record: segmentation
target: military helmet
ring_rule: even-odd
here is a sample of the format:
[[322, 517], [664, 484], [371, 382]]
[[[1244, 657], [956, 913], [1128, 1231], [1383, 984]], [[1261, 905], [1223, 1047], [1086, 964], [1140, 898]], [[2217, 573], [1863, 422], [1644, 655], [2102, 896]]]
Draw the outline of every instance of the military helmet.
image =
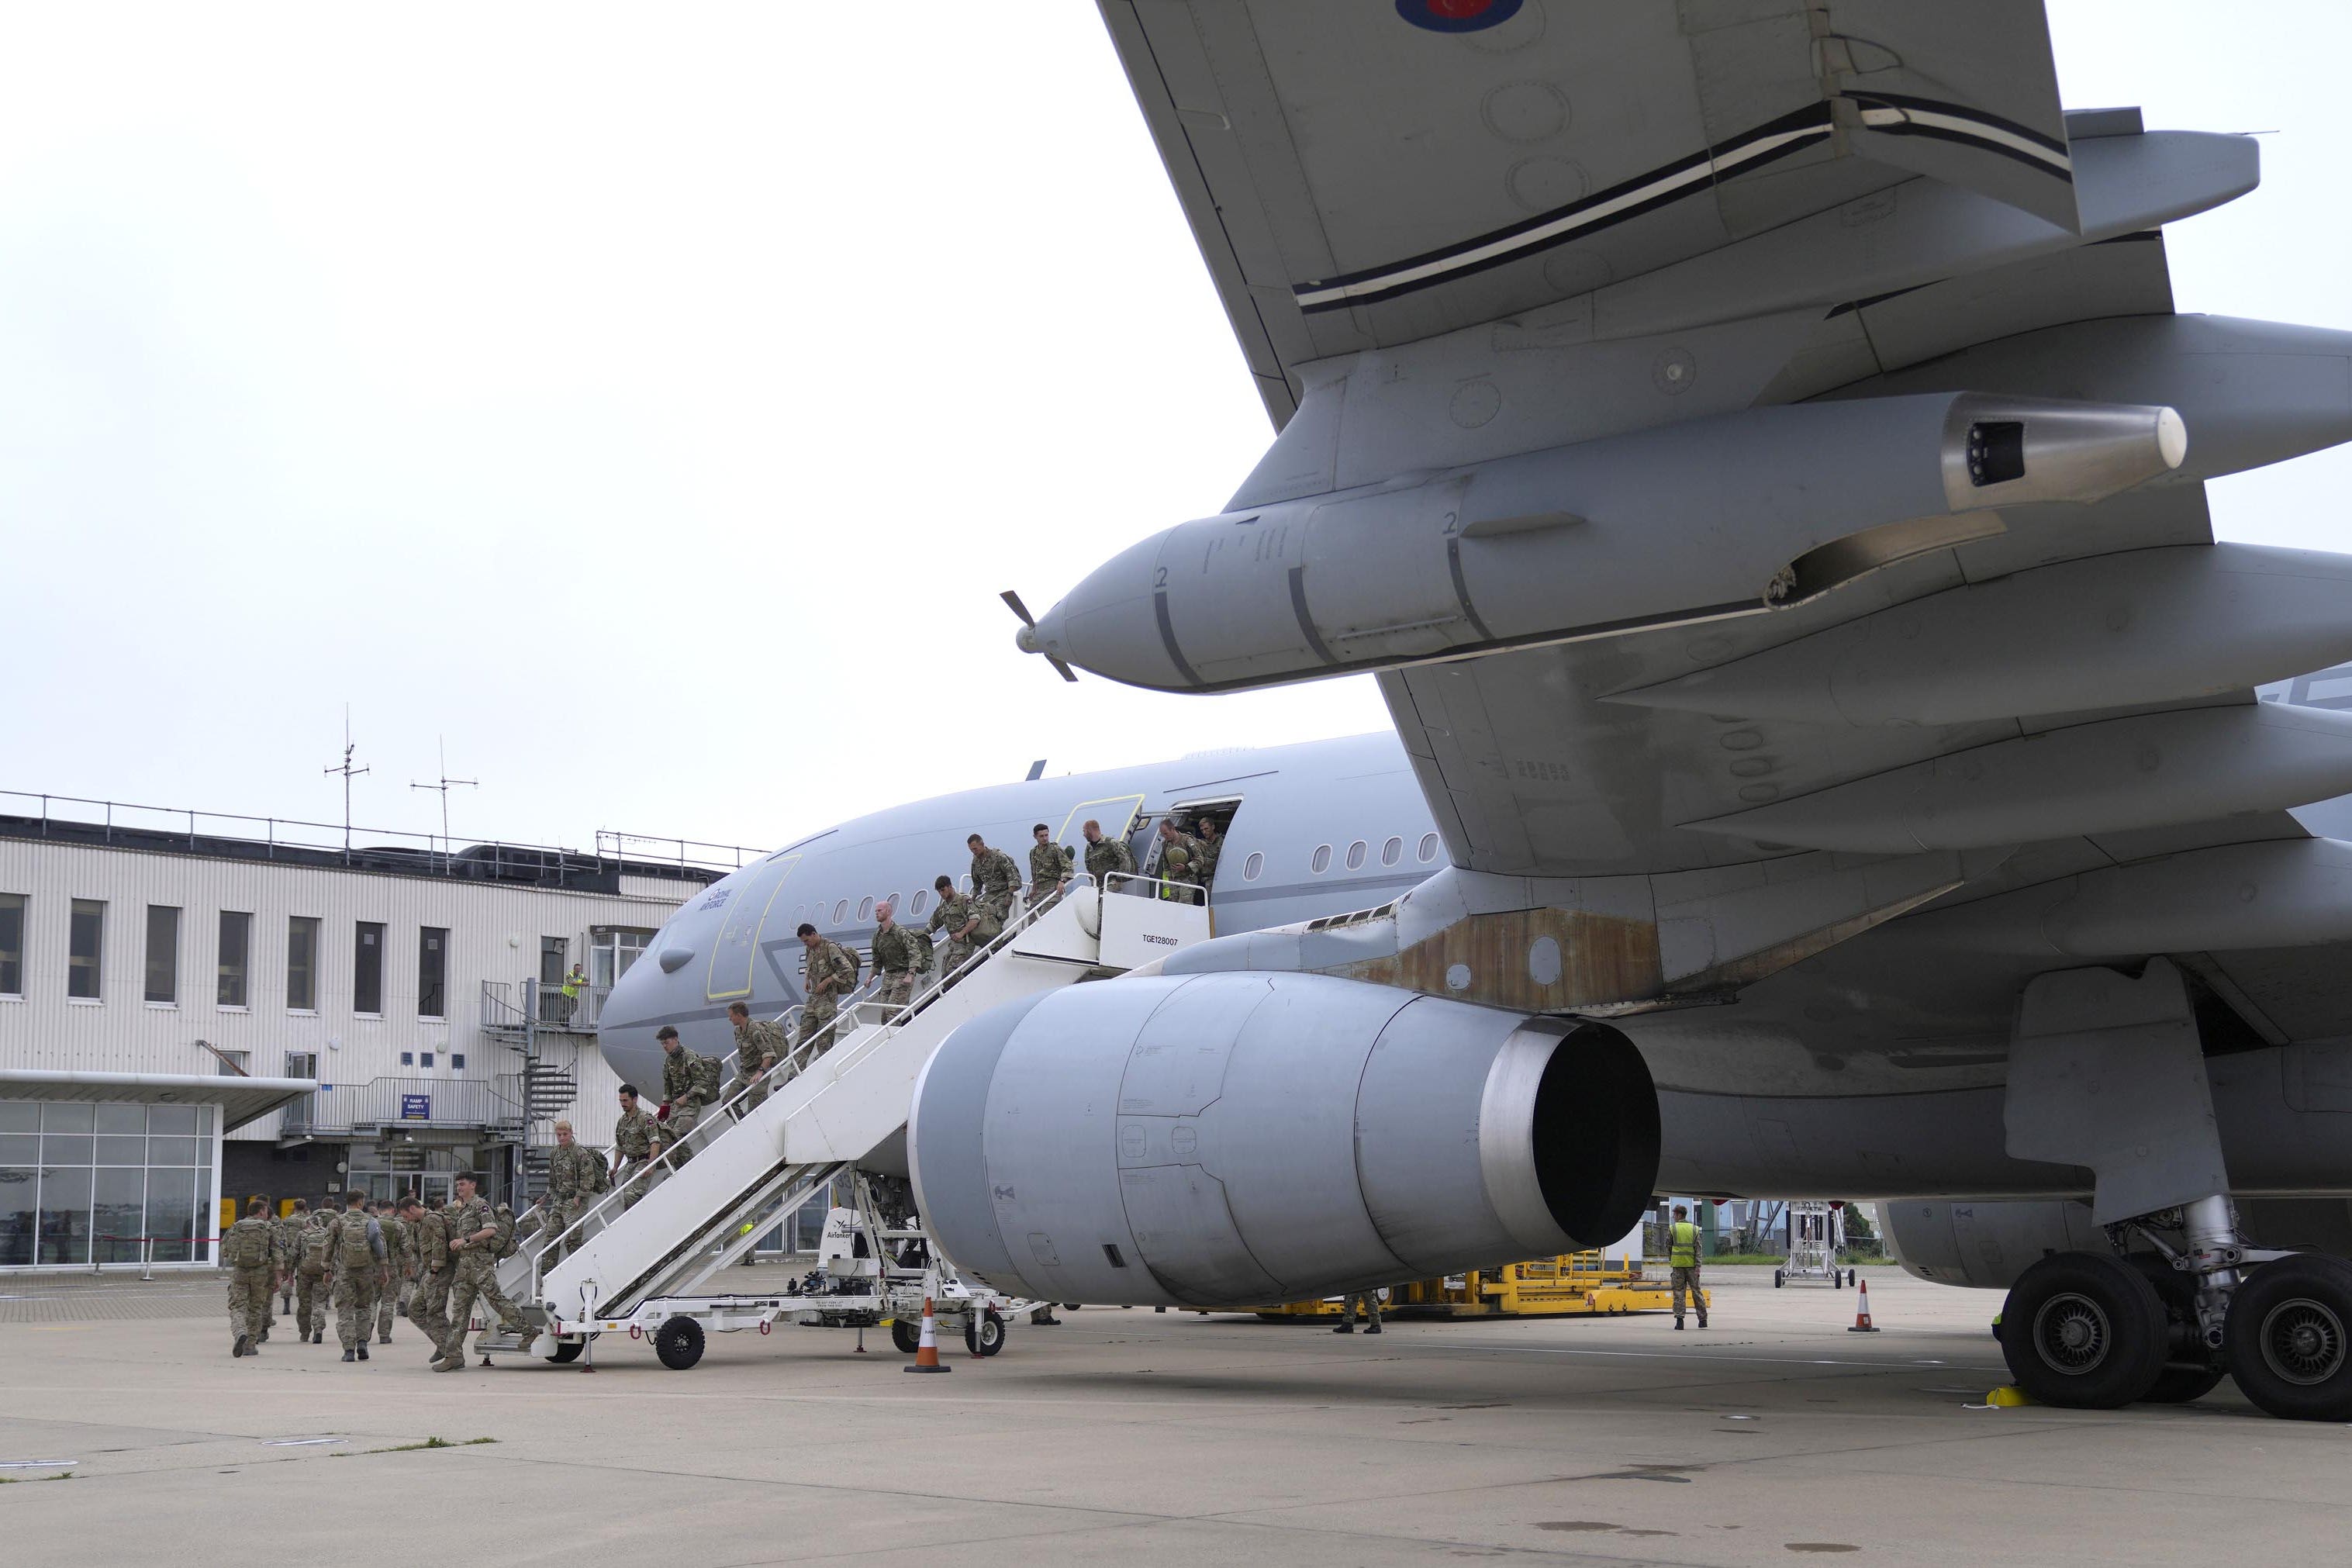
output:
[[1179, 866], [1188, 863], [1190, 858], [1188, 851], [1180, 847], [1172, 847], [1167, 852], [1165, 858], [1170, 864]]

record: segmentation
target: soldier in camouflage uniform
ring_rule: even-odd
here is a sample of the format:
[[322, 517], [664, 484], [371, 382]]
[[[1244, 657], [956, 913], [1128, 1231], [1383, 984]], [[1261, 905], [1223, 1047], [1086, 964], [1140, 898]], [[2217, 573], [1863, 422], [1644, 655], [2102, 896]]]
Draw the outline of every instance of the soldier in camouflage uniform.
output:
[[1197, 822], [1196, 834], [1198, 847], [1196, 856], [1197, 880], [1206, 897], [1213, 884], [1223, 841], [1218, 823], [1213, 818], [1204, 816]]
[[878, 999], [894, 1009], [906, 1007], [919, 986], [928, 983], [932, 964], [931, 945], [927, 936], [919, 935], [896, 923], [894, 904], [886, 899], [876, 910], [877, 929], [871, 943], [871, 955], [879, 984]]
[[736, 1076], [728, 1092], [742, 1096], [734, 1102], [734, 1112], [738, 1119], [764, 1103], [772, 1089], [768, 1075], [789, 1056], [790, 1046], [783, 1029], [772, 1020], [752, 1020], [748, 1005], [740, 1001], [730, 1005], [729, 1015], [733, 1024], [736, 1045]]
[[452, 1287], [447, 1308], [447, 1327], [434, 1370], [445, 1373], [459, 1371], [466, 1365], [465, 1337], [469, 1329], [473, 1308], [478, 1300], [490, 1301], [509, 1328], [520, 1334], [524, 1350], [538, 1337], [537, 1330], [528, 1329], [497, 1287], [496, 1269], [500, 1231], [498, 1214], [478, 1194], [478, 1180], [471, 1172], [457, 1177], [457, 1199], [448, 1207], [446, 1217], [454, 1260]]
[[1082, 831], [1086, 843], [1084, 864], [1086, 871], [1101, 886], [1106, 878], [1114, 873], [1133, 874], [1136, 868], [1132, 854], [1123, 838], [1108, 837], [1097, 820], [1089, 819], [1083, 824]]
[[1200, 885], [1198, 862], [1201, 847], [1199, 840], [1177, 827], [1172, 817], [1161, 820], [1159, 829], [1160, 843], [1160, 880], [1175, 886], [1162, 889], [1162, 897], [1179, 901], [1200, 902], [1204, 895], [1196, 890]]
[[660, 1132], [659, 1124], [640, 1108], [638, 1092], [633, 1084], [623, 1083], [618, 1091], [621, 1112], [614, 1128], [614, 1162], [610, 1180], [623, 1187], [623, 1213], [632, 1206], [644, 1195]]
[[345, 1362], [368, 1359], [367, 1340], [387, 1252], [383, 1228], [363, 1206], [364, 1195], [355, 1190], [346, 1193], [346, 1207], [329, 1225], [329, 1253], [333, 1268], [333, 1302], [336, 1309], [338, 1335]]
[[1062, 889], [1075, 871], [1076, 858], [1070, 850], [1052, 841], [1049, 828], [1040, 822], [1033, 826], [1033, 846], [1029, 852], [1030, 884], [1026, 897], [1033, 906]]
[[275, 1284], [275, 1232], [267, 1215], [267, 1199], [256, 1195], [247, 1202], [245, 1215], [233, 1224], [221, 1238], [220, 1256], [228, 1271], [228, 1300], [233, 1334], [232, 1358], [255, 1352], [266, 1331], [268, 1304]]
[[1009, 856], [986, 845], [980, 833], [968, 836], [967, 844], [971, 852], [970, 878], [973, 899], [990, 910], [1000, 928], [1011, 915], [1013, 904], [1021, 885], [1018, 868]]
[[716, 1064], [683, 1047], [675, 1026], [664, 1025], [656, 1032], [656, 1039], [664, 1052], [663, 1089], [667, 1117], [661, 1124], [664, 1147], [676, 1151], [667, 1159], [671, 1170], [681, 1168], [693, 1155], [686, 1142], [697, 1125], [709, 1091], [709, 1081], [716, 1078]]
[[585, 1239], [575, 1228], [600, 1194], [607, 1190], [605, 1163], [601, 1152], [576, 1142], [573, 1127], [568, 1121], [559, 1121], [553, 1125], [558, 1145], [550, 1157], [545, 1226], [552, 1237], [541, 1255], [542, 1268], [551, 1268]]
[[292, 1313], [296, 1267], [299, 1258], [300, 1232], [307, 1224], [308, 1209], [305, 1200], [295, 1199], [283, 1217], [270, 1216], [273, 1232], [274, 1266], [276, 1273], [275, 1289], [280, 1312]]
[[322, 1342], [329, 1298], [331, 1258], [325, 1234], [331, 1218], [323, 1201], [320, 1207], [309, 1213], [308, 1221], [298, 1242], [296, 1314], [297, 1329], [313, 1343]]
[[956, 892], [952, 879], [943, 874], [934, 881], [939, 899], [928, 923], [931, 931], [945, 931], [947, 942], [941, 959], [941, 971], [951, 985], [957, 973], [971, 957], [976, 948], [1001, 931], [1001, 926], [984, 906]]
[[452, 1258], [448, 1246], [448, 1232], [442, 1211], [425, 1209], [412, 1192], [405, 1200], [402, 1216], [411, 1234], [419, 1268], [405, 1310], [412, 1322], [435, 1348], [432, 1362], [440, 1361], [439, 1346], [447, 1337], [448, 1325], [446, 1310], [452, 1280]]
[[375, 1326], [380, 1343], [390, 1344], [394, 1319], [404, 1310], [405, 1297], [412, 1285], [414, 1270], [413, 1243], [393, 1204], [387, 1202], [373, 1205], [386, 1245], [385, 1268], [380, 1279]]
[[804, 950], [804, 992], [808, 999], [803, 1010], [797, 1045], [803, 1065], [811, 1063], [835, 1042], [831, 1028], [841, 997], [855, 990], [858, 980], [858, 960], [839, 944], [820, 935], [814, 925], [803, 921], [797, 930]]

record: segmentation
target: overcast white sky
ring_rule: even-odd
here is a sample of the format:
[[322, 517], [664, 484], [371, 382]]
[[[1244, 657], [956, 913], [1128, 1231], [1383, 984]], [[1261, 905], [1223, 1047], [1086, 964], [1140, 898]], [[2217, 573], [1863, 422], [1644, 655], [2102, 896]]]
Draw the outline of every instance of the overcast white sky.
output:
[[[1367, 679], [1211, 700], [1160, 698], [1092, 679], [1070, 688], [1013, 647], [1004, 586], [1041, 610], [1093, 564], [1150, 531], [1216, 509], [1271, 435], [1100, 24], [1088, 5], [854, 6], [87, 5], [9, 0], [0, 26], [0, 787], [334, 821], [343, 702], [355, 712], [362, 825], [430, 826], [436, 737], [446, 735], [457, 836], [583, 844], [602, 826], [766, 846], [897, 799], [1017, 777], [1040, 755], [1057, 772], [1385, 726]], [[2060, 3], [2053, 25], [2069, 104], [2145, 104], [2151, 126], [2265, 131], [2263, 189], [2169, 236], [2180, 308], [2352, 328], [2340, 122], [2352, 5]], [[2340, 549], [2352, 462], [2340, 451], [2214, 486], [2217, 531], [2236, 539]]]

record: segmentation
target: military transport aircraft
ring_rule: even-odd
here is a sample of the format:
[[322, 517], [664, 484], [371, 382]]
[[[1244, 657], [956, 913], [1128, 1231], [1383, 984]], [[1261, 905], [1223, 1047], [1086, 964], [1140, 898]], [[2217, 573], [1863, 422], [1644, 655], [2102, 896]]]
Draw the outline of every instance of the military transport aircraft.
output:
[[[1333, 1290], [1615, 1238], [1659, 1191], [1879, 1195], [1917, 1272], [2009, 1290], [2000, 1331], [2017, 1381], [2065, 1405], [2193, 1399], [2227, 1374], [2275, 1415], [2352, 1419], [2352, 845], [2312, 836], [2289, 810], [2352, 793], [2352, 713], [2253, 690], [2352, 658], [2352, 558], [2213, 542], [2202, 482], [2352, 438], [2352, 334], [2174, 311], [2161, 229], [2252, 190], [2258, 150], [2247, 137], [2145, 129], [2136, 109], [2063, 110], [2035, 0], [1794, 0], [1579, 6], [1521, 0], [1101, 0], [1111, 34], [1278, 435], [1225, 506], [1117, 553], [1017, 635], [1061, 671], [1192, 693], [1375, 671], [1398, 734], [1021, 784], [901, 808], [813, 839], [735, 941], [747, 994], [790, 999], [788, 903], [854, 940], [871, 894], [921, 886], [971, 827], [1019, 854], [1030, 822], [1230, 811], [1211, 939], [1118, 979], [1066, 986], [981, 1015], [947, 1036], [920, 1080], [908, 1138], [925, 1219], [965, 1269], [1025, 1297], [1215, 1306]], [[608, 1013], [623, 1060], [659, 1016], [717, 1017], [707, 973], [640, 964]]]

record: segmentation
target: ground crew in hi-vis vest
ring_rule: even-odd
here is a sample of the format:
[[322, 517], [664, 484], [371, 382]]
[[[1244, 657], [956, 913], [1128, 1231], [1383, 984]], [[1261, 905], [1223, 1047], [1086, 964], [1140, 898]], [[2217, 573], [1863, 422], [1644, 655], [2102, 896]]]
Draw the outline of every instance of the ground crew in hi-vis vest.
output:
[[1136, 868], [1134, 858], [1124, 839], [1106, 837], [1098, 821], [1089, 818], [1082, 826], [1082, 835], [1085, 840], [1084, 865], [1086, 871], [1100, 885], [1112, 873], [1134, 874]]
[[1029, 852], [1030, 884], [1026, 897], [1033, 905], [1061, 890], [1074, 873], [1076, 858], [1070, 850], [1054, 842], [1046, 825], [1040, 823], [1033, 826], [1033, 845]]
[[917, 991], [928, 984], [933, 963], [930, 941], [896, 923], [894, 901], [885, 899], [876, 909], [877, 928], [870, 945], [872, 960], [878, 983], [877, 999], [894, 1008], [907, 1006]]
[[812, 923], [803, 922], [796, 931], [804, 949], [803, 989], [807, 998], [802, 1013], [797, 1046], [803, 1067], [830, 1047], [835, 1039], [831, 1027], [836, 1015], [840, 998], [855, 990], [858, 981], [859, 961], [838, 943], [821, 936]]
[[446, 1305], [452, 1282], [452, 1257], [448, 1245], [448, 1232], [443, 1211], [426, 1209], [411, 1194], [402, 1213], [415, 1240], [418, 1270], [406, 1310], [410, 1320], [433, 1348], [432, 1362], [440, 1360], [439, 1345], [447, 1338]]
[[233, 1332], [232, 1357], [241, 1357], [256, 1351], [264, 1333], [267, 1310], [275, 1282], [274, 1230], [267, 1215], [267, 1200], [257, 1195], [247, 1202], [246, 1213], [223, 1234], [220, 1246], [221, 1260], [228, 1271], [228, 1300]]
[[694, 1152], [686, 1142], [698, 1123], [705, 1105], [717, 1089], [717, 1062], [685, 1049], [674, 1026], [663, 1025], [656, 1032], [656, 1040], [665, 1054], [663, 1075], [664, 1115], [661, 1121], [664, 1148], [670, 1151], [667, 1163], [672, 1170], [684, 1167]]
[[1707, 1302], [1701, 1280], [1699, 1228], [1688, 1221], [1686, 1206], [1678, 1205], [1673, 1208], [1673, 1221], [1668, 1228], [1668, 1246], [1675, 1326], [1677, 1331], [1685, 1329], [1685, 1292], [1695, 1305], [1699, 1327], [1703, 1330], [1708, 1326]]
[[971, 852], [970, 880], [973, 899], [990, 910], [1000, 927], [1011, 915], [1013, 903], [1021, 885], [1019, 870], [1009, 856], [987, 845], [978, 832], [968, 836], [967, 845]]
[[368, 1360], [367, 1340], [387, 1251], [381, 1226], [363, 1209], [364, 1195], [354, 1189], [345, 1194], [345, 1207], [329, 1226], [329, 1255], [333, 1272], [333, 1301], [336, 1310], [338, 1335], [345, 1362]]
[[623, 1213], [632, 1206], [643, 1196], [649, 1179], [650, 1166], [660, 1138], [660, 1124], [639, 1106], [639, 1093], [633, 1084], [623, 1083], [617, 1090], [621, 1112], [614, 1128], [614, 1163], [611, 1180], [623, 1188]]
[[1203, 895], [1194, 890], [1201, 885], [1197, 860], [1201, 851], [1198, 840], [1178, 828], [1172, 819], [1163, 819], [1158, 827], [1161, 846], [1159, 875], [1161, 882], [1174, 886], [1161, 888], [1161, 897], [1181, 902], [1200, 902]]
[[736, 1075], [727, 1092], [730, 1097], [740, 1094], [733, 1102], [733, 1111], [738, 1120], [763, 1104], [774, 1084], [782, 1080], [769, 1076], [789, 1056], [790, 1046], [783, 1029], [772, 1020], [753, 1020], [748, 1005], [740, 1001], [730, 1004], [728, 1013], [733, 1026], [736, 1047]]

